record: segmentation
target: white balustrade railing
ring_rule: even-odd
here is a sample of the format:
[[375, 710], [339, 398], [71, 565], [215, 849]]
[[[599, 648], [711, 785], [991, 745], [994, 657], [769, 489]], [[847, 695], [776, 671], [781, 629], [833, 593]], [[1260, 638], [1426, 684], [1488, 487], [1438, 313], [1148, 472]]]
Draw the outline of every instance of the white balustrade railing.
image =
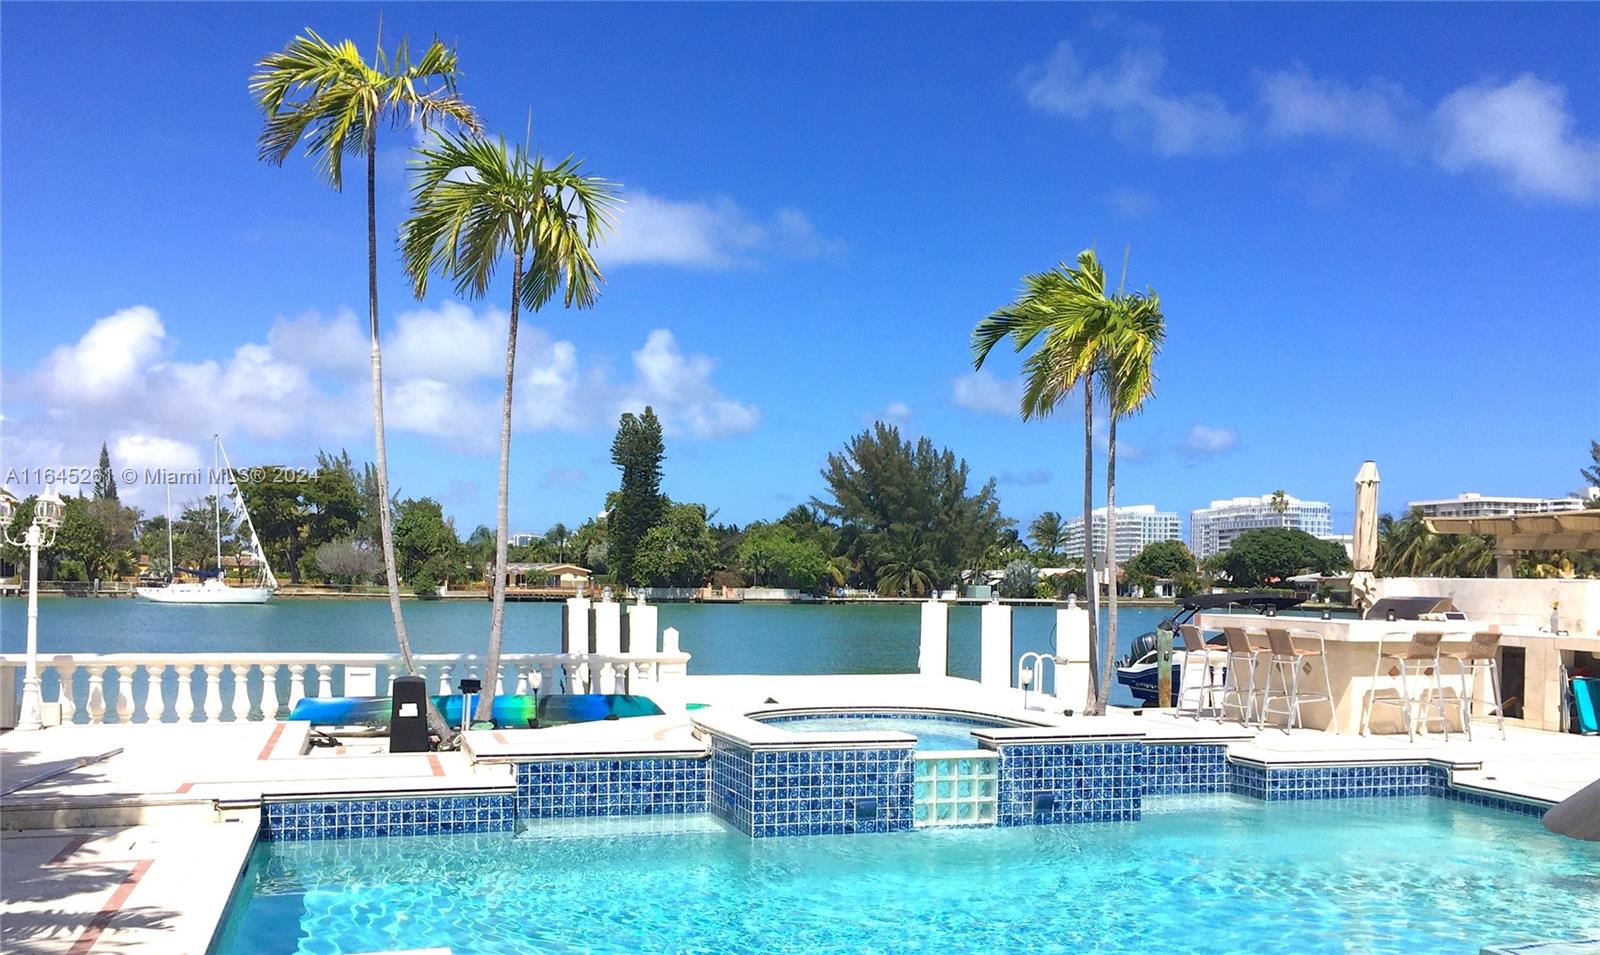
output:
[[[347, 695], [345, 668], [363, 668], [380, 674], [370, 692], [386, 696], [396, 678], [407, 674], [400, 657], [375, 653], [279, 653], [183, 653], [41, 654], [39, 661], [43, 700], [60, 703], [62, 723], [108, 723], [273, 721], [285, 719], [299, 700]], [[546, 654], [502, 654], [497, 693], [614, 692], [648, 694], [651, 687], [685, 675], [689, 658], [687, 653], [597, 654]], [[416, 671], [437, 694], [455, 694], [460, 678], [482, 678], [482, 662], [477, 655], [415, 654]], [[26, 661], [21, 655], [0, 655], [0, 726], [11, 726]]]

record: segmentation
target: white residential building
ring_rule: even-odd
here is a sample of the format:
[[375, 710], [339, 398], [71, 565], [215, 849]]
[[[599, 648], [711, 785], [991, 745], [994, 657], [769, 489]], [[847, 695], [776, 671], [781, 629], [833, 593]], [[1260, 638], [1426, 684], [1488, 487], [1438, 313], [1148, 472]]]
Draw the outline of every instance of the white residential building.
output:
[[1228, 549], [1236, 537], [1245, 531], [1264, 528], [1281, 528], [1298, 529], [1322, 539], [1332, 539], [1331, 508], [1327, 502], [1304, 501], [1285, 495], [1281, 510], [1274, 503], [1273, 494], [1212, 501], [1210, 507], [1192, 511], [1190, 547], [1198, 558], [1202, 559]]
[[523, 547], [531, 544], [541, 536], [530, 532], [515, 532], [509, 535], [508, 542], [509, 546]]
[[[1160, 541], [1181, 539], [1179, 518], [1176, 512], [1158, 511], [1154, 505], [1134, 505], [1116, 508], [1116, 557], [1120, 565], [1127, 562], [1149, 544]], [[1079, 517], [1066, 522], [1066, 541], [1063, 553], [1070, 558], [1083, 558], [1083, 518]], [[1093, 512], [1093, 547], [1096, 555], [1103, 554], [1106, 532], [1106, 509], [1102, 507]]]
[[1564, 498], [1536, 498], [1484, 495], [1473, 492], [1464, 492], [1455, 498], [1408, 502], [1407, 508], [1420, 510], [1424, 517], [1454, 517], [1473, 518], [1583, 510], [1587, 505], [1587, 500], [1577, 495]]

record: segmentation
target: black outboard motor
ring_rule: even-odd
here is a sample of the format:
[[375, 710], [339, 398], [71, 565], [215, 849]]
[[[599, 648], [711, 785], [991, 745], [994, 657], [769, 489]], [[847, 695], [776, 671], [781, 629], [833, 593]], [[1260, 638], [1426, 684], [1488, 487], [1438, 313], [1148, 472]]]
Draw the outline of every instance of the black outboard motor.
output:
[[1134, 640], [1130, 647], [1128, 655], [1123, 665], [1131, 665], [1136, 663], [1146, 655], [1156, 650], [1157, 646], [1157, 635], [1154, 630], [1141, 635]]

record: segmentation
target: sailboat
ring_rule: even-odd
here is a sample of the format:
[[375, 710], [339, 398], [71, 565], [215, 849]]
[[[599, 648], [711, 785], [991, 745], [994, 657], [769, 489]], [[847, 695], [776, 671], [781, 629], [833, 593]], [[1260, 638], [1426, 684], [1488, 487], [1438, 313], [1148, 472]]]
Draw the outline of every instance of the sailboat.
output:
[[[157, 587], [138, 587], [135, 592], [137, 597], [158, 603], [179, 604], [263, 604], [270, 598], [278, 586], [256, 532], [237, 483], [231, 477], [233, 471], [219, 436], [214, 436], [214, 473], [217, 481], [216, 491], [213, 495], [216, 531], [216, 571], [181, 569], [202, 578], [199, 582], [179, 582], [170, 578], [165, 585]], [[261, 572], [258, 583], [251, 586], [229, 586], [223, 578], [220, 494], [223, 475], [228, 475], [232, 488], [234, 506], [240, 514], [249, 536], [250, 555]], [[167, 482], [168, 573], [178, 570], [173, 559], [171, 501], [170, 482]]]

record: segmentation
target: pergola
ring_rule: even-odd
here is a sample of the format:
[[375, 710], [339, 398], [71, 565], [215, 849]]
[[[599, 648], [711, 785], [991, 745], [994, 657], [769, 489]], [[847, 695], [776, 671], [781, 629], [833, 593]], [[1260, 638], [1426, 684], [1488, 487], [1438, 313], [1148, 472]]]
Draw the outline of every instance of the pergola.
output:
[[1427, 526], [1433, 533], [1486, 535], [1493, 537], [1498, 577], [1507, 578], [1514, 576], [1514, 561], [1517, 556], [1529, 553], [1568, 550], [1587, 550], [1600, 549], [1600, 508], [1587, 510], [1491, 517], [1441, 517], [1424, 519]]

